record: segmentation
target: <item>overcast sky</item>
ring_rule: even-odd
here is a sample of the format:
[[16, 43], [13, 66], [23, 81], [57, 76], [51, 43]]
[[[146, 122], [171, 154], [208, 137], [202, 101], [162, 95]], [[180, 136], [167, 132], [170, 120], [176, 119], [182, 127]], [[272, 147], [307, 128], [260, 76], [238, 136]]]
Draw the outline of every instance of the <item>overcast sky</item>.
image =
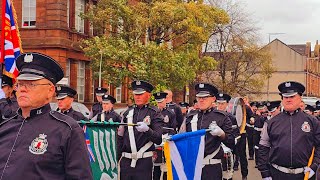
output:
[[312, 44], [312, 49], [317, 39], [320, 39], [320, 0], [239, 0], [244, 3], [244, 7], [247, 11], [257, 23], [257, 27], [261, 28], [260, 32], [262, 39], [263, 43], [268, 43], [269, 36], [268, 33], [286, 33], [279, 35], [271, 35], [271, 41], [276, 38], [280, 39], [282, 41], [287, 44], [304, 44], [309, 40]]

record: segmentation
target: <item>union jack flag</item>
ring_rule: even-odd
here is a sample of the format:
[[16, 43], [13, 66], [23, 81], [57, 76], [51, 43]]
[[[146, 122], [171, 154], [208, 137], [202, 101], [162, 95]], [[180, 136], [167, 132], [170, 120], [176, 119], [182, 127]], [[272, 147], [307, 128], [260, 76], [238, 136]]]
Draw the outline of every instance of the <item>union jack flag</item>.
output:
[[21, 42], [19, 35], [18, 27], [16, 25], [16, 16], [14, 8], [12, 3], [11, 0], [3, 0], [2, 2], [2, 6], [4, 11], [2, 13], [2, 33], [1, 56], [0, 63], [4, 63], [5, 67], [5, 74], [13, 78], [16, 78], [18, 74], [18, 70], [16, 66], [16, 58], [22, 53]]
[[83, 130], [85, 134], [86, 143], [89, 155], [90, 162], [95, 162], [95, 158], [91, 147], [89, 136], [87, 132], [87, 128], [84, 124], [83, 129]]

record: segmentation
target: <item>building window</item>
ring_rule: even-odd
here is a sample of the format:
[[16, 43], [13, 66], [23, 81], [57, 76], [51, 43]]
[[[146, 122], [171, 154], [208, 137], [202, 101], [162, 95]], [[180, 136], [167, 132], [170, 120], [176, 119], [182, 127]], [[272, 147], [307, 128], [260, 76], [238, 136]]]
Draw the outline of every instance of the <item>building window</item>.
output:
[[122, 88], [122, 87], [120, 84], [120, 86], [116, 88], [115, 97], [116, 97], [116, 101], [117, 103], [121, 103]]
[[70, 86], [70, 59], [67, 59], [66, 64], [66, 69], [65, 76], [67, 79], [69, 83]]
[[85, 90], [85, 62], [81, 61], [79, 61], [78, 66], [78, 70], [77, 85], [78, 101], [80, 102], [84, 102]]
[[75, 28], [78, 32], [83, 33], [84, 33], [84, 18], [83, 20], [80, 16], [83, 12], [84, 14], [85, 4], [85, 0], [75, 0]]
[[22, 27], [35, 27], [36, 25], [36, 0], [23, 0], [22, 3]]

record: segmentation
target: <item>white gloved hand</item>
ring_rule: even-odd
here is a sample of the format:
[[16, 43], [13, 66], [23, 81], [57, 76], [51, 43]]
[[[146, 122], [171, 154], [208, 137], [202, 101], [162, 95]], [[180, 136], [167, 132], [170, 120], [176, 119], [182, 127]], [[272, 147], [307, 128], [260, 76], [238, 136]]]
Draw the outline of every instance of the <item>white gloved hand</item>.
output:
[[136, 126], [136, 129], [140, 132], [145, 132], [149, 130], [149, 128], [147, 124], [143, 122], [138, 122], [138, 124], [137, 122], [138, 126]]
[[118, 131], [119, 132], [117, 132], [119, 136], [123, 136], [124, 134], [124, 127], [122, 124], [120, 127], [119, 125]]
[[224, 134], [224, 132], [218, 125], [214, 125], [210, 127], [211, 132], [210, 130], [210, 132], [212, 136], [219, 136], [219, 137]]
[[310, 172], [308, 178], [309, 179], [316, 173], [309, 167], [305, 167], [304, 170], [305, 175], [307, 172]]
[[272, 177], [265, 177], [267, 178], [262, 178], [262, 180], [272, 180]]

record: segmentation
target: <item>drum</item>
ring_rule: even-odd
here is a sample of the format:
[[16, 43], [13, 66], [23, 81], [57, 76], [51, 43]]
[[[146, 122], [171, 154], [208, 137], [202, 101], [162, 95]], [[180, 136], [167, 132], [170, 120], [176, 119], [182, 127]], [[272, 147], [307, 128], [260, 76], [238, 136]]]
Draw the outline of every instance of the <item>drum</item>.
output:
[[240, 129], [240, 134], [244, 133], [245, 132], [246, 120], [246, 106], [242, 98], [240, 97], [235, 97], [237, 98], [232, 98], [229, 102], [227, 109], [228, 112], [232, 114], [236, 117], [237, 123]]

